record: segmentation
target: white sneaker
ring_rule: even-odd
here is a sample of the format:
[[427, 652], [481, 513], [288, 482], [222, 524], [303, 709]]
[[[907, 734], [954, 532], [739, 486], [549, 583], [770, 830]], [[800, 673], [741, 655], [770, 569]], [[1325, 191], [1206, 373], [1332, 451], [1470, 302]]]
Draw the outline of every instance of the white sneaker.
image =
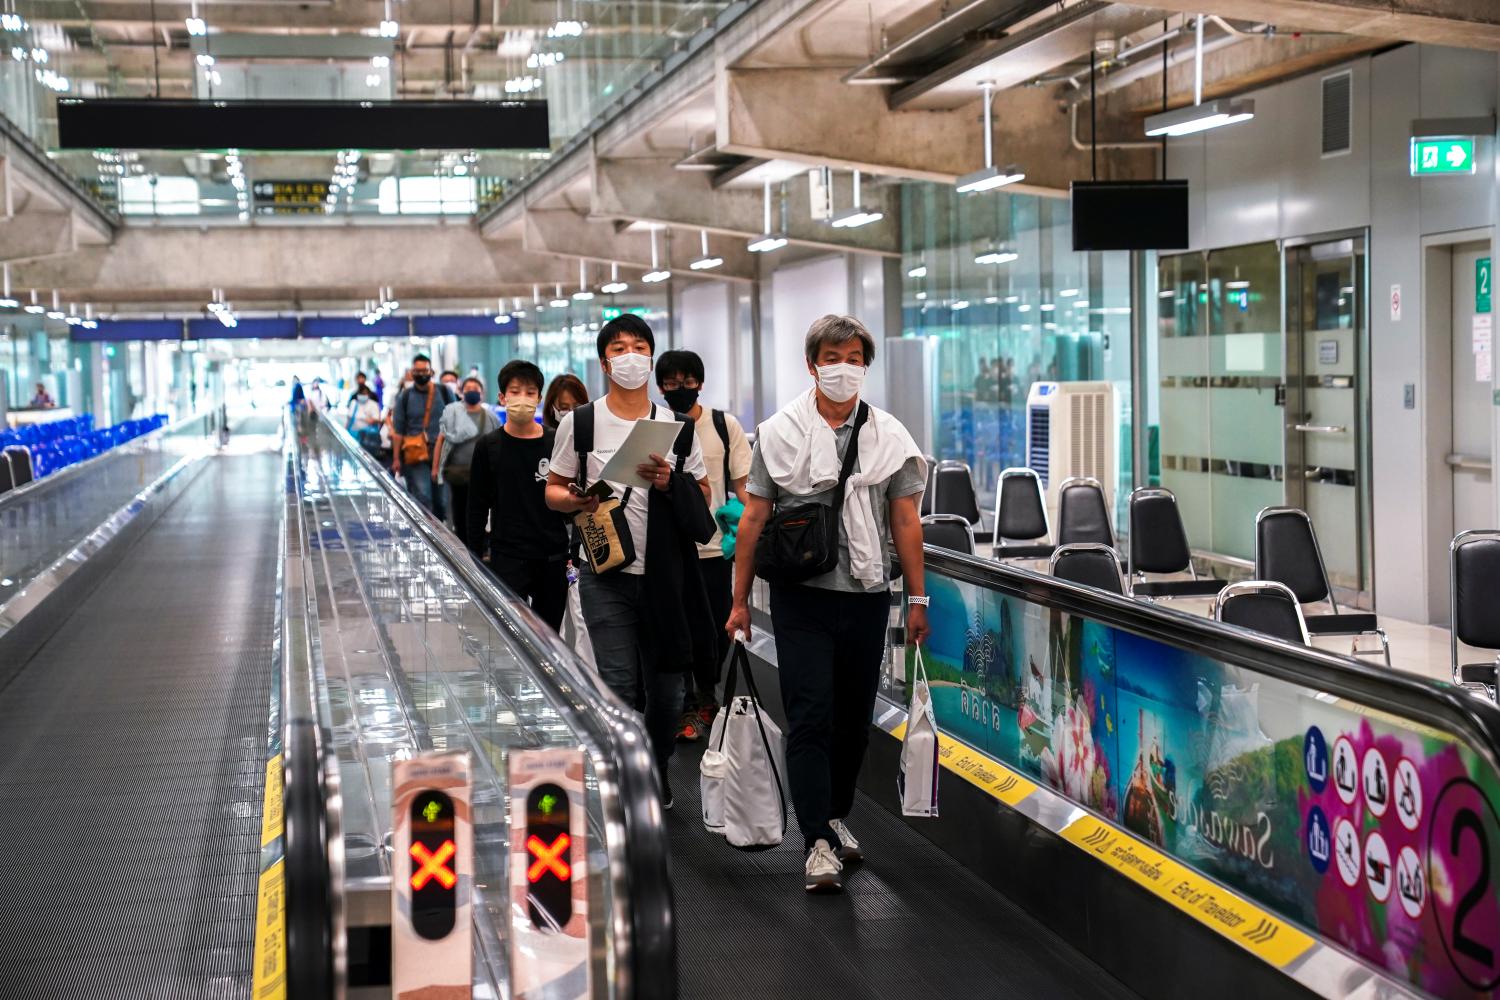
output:
[[862, 861], [864, 857], [858, 841], [848, 829], [843, 820], [839, 819], [832, 819], [829, 824], [839, 839], [840, 847], [837, 853], [839, 858], [843, 862], [855, 862]]
[[841, 874], [842, 865], [827, 840], [818, 839], [808, 854], [805, 867], [806, 879], [805, 888], [810, 893], [827, 893], [840, 892], [842, 888]]

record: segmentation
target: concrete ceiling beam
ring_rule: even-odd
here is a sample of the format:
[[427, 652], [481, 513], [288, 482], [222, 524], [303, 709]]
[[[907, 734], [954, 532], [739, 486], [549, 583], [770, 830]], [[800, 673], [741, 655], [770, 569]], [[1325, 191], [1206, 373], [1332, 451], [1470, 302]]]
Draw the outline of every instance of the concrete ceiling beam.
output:
[[[529, 253], [554, 255], [604, 264], [615, 263], [632, 270], [647, 271], [652, 266], [650, 233], [621, 233], [608, 221], [599, 221], [569, 210], [553, 209], [531, 209], [526, 214], [524, 247]], [[664, 229], [657, 234], [658, 265], [676, 275], [748, 281], [756, 278], [756, 263], [741, 241], [713, 234], [709, 240], [709, 252], [724, 259], [723, 265], [710, 271], [694, 272], [689, 265], [701, 255], [700, 238], [696, 231]], [[578, 277], [576, 263], [570, 278], [563, 281], [564, 291], [576, 290]]]
[[29, 212], [0, 219], [0, 261], [14, 262], [46, 258], [71, 253], [78, 247], [74, 236], [73, 217], [70, 213]]
[[576, 270], [551, 257], [529, 255], [517, 244], [485, 243], [472, 226], [393, 227], [286, 226], [282, 227], [126, 227], [108, 247], [84, 247], [66, 257], [30, 261], [12, 269], [16, 287], [62, 288], [80, 300], [162, 301], [180, 296], [182, 290], [234, 289], [244, 297], [284, 297], [298, 289], [338, 289], [354, 296], [374, 297], [381, 286], [393, 287], [399, 297], [426, 298], [492, 296], [546, 282], [576, 280]]
[[[954, 111], [891, 111], [879, 88], [847, 86], [837, 70], [724, 70], [718, 78], [718, 149], [736, 154], [831, 165], [894, 177], [949, 183], [984, 166], [980, 101]], [[1072, 181], [1091, 176], [1090, 152], [1074, 148], [1066, 116], [1052, 96], [1038, 89], [1004, 91], [995, 98], [995, 163], [1020, 165], [1028, 177], [1012, 190], [1053, 196], [1067, 191]], [[1100, 179], [1139, 179], [1154, 176], [1155, 154], [1149, 149], [1099, 149]], [[1101, 136], [1108, 138], [1126, 126], [1112, 120], [1111, 109], [1102, 102]], [[800, 114], [787, 114], [788, 107], [802, 109]]]
[[1211, 14], [1240, 21], [1270, 23], [1280, 28], [1370, 36], [1389, 40], [1500, 51], [1500, 4], [1484, 0], [1152, 0], [1130, 5], [1189, 14]]
[[[752, 238], [765, 232], [762, 190], [715, 188], [708, 173], [675, 170], [669, 160], [595, 160], [591, 214], [598, 218], [704, 229], [738, 239]], [[860, 228], [839, 230], [808, 218], [808, 184], [805, 175], [787, 184], [786, 236], [791, 242], [822, 249], [899, 256], [899, 202], [891, 189], [871, 186], [862, 191], [863, 206], [885, 212], [884, 221]], [[778, 187], [773, 187], [772, 232], [782, 231], [782, 214]], [[849, 205], [847, 193], [841, 207]]]

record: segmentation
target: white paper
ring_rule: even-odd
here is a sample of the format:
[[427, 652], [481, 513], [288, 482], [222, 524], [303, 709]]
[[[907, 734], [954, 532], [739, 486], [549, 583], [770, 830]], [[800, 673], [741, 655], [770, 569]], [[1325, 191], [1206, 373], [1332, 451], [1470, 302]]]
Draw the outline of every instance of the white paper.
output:
[[1472, 351], [1476, 354], [1491, 352], [1493, 323], [1491, 314], [1477, 314], [1472, 317], [1471, 332]]
[[650, 462], [651, 453], [667, 457], [676, 438], [684, 425], [676, 420], [670, 422], [650, 419], [638, 419], [617, 451], [608, 459], [598, 478], [609, 482], [649, 489], [654, 483], [640, 477], [636, 471], [636, 466]]
[[1483, 383], [1491, 383], [1493, 378], [1492, 352], [1487, 350], [1482, 352], [1475, 352], [1475, 381]]

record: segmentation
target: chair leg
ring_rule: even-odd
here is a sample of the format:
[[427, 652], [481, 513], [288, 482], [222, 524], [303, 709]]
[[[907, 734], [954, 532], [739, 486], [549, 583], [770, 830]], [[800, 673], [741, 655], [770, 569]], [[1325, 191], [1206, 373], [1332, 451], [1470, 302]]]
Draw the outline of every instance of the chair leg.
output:
[[[1384, 630], [1378, 628], [1371, 631], [1356, 634], [1351, 642], [1351, 656], [1368, 656], [1379, 655], [1383, 656], [1387, 669], [1393, 669], [1389, 648], [1388, 638]], [[1358, 645], [1360, 636], [1375, 635], [1380, 638], [1380, 648], [1361, 650]]]

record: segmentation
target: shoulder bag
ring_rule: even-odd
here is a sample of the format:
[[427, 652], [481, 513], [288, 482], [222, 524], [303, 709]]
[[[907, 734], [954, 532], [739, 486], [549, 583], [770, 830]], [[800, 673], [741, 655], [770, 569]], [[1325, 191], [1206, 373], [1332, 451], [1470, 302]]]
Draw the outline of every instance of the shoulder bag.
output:
[[777, 511], [766, 523], [755, 546], [755, 575], [773, 583], [798, 583], [832, 571], [838, 564], [841, 516], [846, 484], [857, 458], [860, 431], [868, 416], [868, 405], [861, 400], [853, 426], [852, 435], [844, 456], [832, 504], [827, 506], [816, 503], [795, 506]]
[[[434, 398], [440, 390], [438, 386], [428, 386], [427, 396], [421, 428], [418, 434], [402, 436], [401, 455], [404, 465], [416, 465], [431, 462], [431, 455], [426, 433], [430, 418]], [[407, 398], [404, 392], [402, 398], [398, 399], [398, 405], [404, 407]]]
[[[635, 487], [630, 486], [620, 498], [610, 497], [601, 501], [594, 513], [578, 512], [573, 519], [583, 550], [595, 574], [602, 575], [618, 571], [635, 562], [636, 552], [626, 515], [626, 506]], [[577, 455], [578, 468], [575, 480], [580, 491], [587, 489], [587, 458], [594, 446], [594, 402], [575, 408], [573, 415], [574, 448]]]

